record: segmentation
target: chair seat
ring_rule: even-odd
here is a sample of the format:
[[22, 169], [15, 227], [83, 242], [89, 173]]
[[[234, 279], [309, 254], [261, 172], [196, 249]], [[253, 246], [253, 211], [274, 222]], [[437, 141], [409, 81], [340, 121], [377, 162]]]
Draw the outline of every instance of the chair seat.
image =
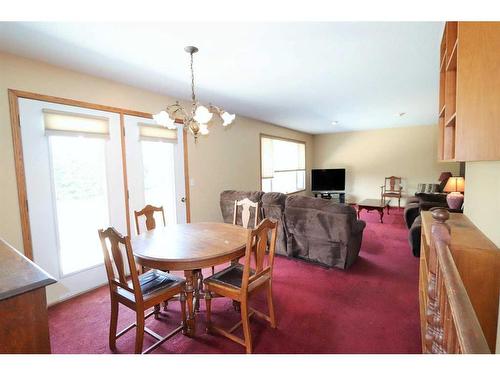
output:
[[[241, 263], [237, 263], [225, 269], [220, 271], [209, 277], [204, 280], [204, 283], [208, 284], [212, 283], [217, 284], [221, 284], [232, 287], [237, 289], [241, 288], [243, 276], [243, 271], [244, 267]], [[256, 272], [250, 269], [250, 277]]]
[[140, 275], [139, 274], [139, 279], [141, 290], [144, 296], [153, 293], [162, 289], [166, 289], [170, 287], [178, 284], [183, 283], [184, 279], [174, 275], [158, 270], [152, 270]]
[[[177, 289], [181, 290], [185, 282], [183, 278], [158, 270], [151, 270], [138, 276], [142, 294], [145, 300], [155, 297], [158, 295], [173, 289]], [[118, 287], [117, 290], [118, 294], [133, 302], [135, 302], [134, 294], [125, 289]], [[133, 286], [131, 280], [128, 283], [131, 289]]]
[[394, 197], [398, 197], [402, 195], [400, 192], [386, 192], [381, 195], [385, 196]]

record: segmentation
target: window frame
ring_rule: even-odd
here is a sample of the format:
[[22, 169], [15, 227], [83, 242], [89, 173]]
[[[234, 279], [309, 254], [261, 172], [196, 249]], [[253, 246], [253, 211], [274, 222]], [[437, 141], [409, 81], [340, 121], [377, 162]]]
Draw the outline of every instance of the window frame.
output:
[[271, 135], [263, 133], [259, 133], [259, 181], [261, 191], [263, 191], [263, 186], [262, 182], [263, 178], [262, 163], [262, 139], [265, 138], [269, 139], [285, 141], [304, 145], [304, 167], [306, 168], [301, 169], [297, 169], [285, 170], [292, 172], [304, 171], [304, 189], [297, 190], [283, 194], [290, 195], [295, 194], [307, 191], [307, 142], [305, 141], [290, 138]]

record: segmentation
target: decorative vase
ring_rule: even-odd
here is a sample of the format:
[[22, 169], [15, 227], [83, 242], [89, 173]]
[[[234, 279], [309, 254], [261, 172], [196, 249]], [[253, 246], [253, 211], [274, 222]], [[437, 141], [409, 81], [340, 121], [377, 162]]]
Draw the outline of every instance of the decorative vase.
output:
[[450, 209], [452, 209], [456, 210], [460, 209], [462, 205], [464, 200], [464, 196], [459, 192], [452, 192], [447, 195], [447, 203]]

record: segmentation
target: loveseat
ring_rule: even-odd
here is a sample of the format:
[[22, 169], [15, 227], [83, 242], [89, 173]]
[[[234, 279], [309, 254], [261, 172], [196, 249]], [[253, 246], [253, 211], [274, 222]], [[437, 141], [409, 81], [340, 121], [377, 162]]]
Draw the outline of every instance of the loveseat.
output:
[[[267, 217], [279, 221], [276, 250], [276, 254], [313, 262], [329, 267], [335, 267], [343, 269], [349, 268], [356, 260], [360, 249], [365, 222], [357, 219], [355, 210], [347, 205], [335, 203], [329, 200], [296, 195], [289, 196], [279, 193], [265, 193], [258, 191], [241, 191], [227, 190], [220, 193], [220, 205], [224, 222], [233, 223], [234, 201], [242, 199], [246, 197], [253, 201], [260, 201], [262, 209], [261, 217]], [[249, 223], [253, 223], [253, 216]]]

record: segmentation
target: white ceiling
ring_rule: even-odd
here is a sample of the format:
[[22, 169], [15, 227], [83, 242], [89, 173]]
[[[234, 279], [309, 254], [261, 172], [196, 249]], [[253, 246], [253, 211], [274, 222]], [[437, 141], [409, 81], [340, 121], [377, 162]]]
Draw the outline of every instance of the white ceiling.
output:
[[[0, 50], [184, 99], [190, 98], [188, 56], [182, 49], [187, 45], [199, 46], [200, 51], [195, 57], [195, 74], [197, 94], [200, 101], [220, 105], [231, 112], [314, 134], [331, 132], [435, 124], [437, 120], [439, 45], [443, 24], [439, 22], [405, 22], [257, 23], [4, 23], [0, 24]], [[334, 120], [340, 124], [331, 125]]]

